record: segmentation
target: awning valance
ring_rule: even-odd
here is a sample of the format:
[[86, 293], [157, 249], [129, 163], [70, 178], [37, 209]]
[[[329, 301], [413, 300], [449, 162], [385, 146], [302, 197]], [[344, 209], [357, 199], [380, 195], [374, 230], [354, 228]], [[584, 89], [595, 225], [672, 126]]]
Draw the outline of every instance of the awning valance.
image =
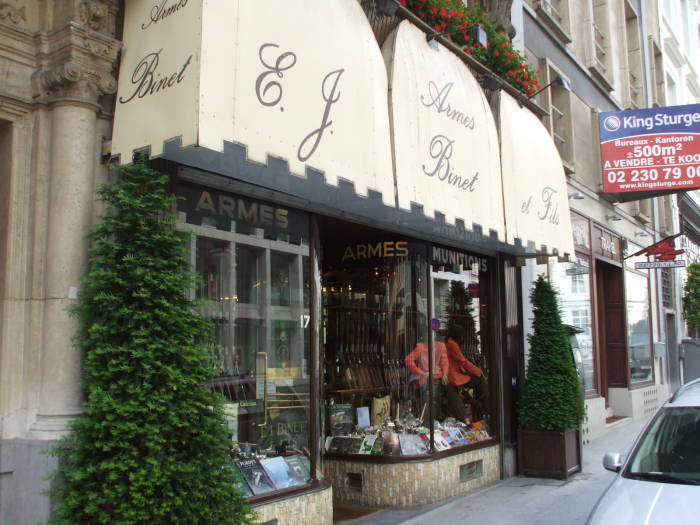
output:
[[504, 224], [498, 137], [495, 122], [487, 100], [473, 75], [456, 55], [441, 45], [429, 47], [424, 33], [408, 21], [403, 21], [384, 45], [383, 50], [389, 73], [392, 126], [398, 203], [401, 208], [410, 209], [413, 203], [421, 205], [426, 216], [434, 217], [440, 212], [449, 224], [461, 219], [468, 230], [482, 230], [484, 236], [496, 237], [504, 242]]
[[566, 180], [561, 159], [549, 133], [540, 120], [530, 111], [520, 106], [516, 100], [505, 92], [501, 92], [499, 104], [499, 125], [501, 144], [501, 157], [507, 238], [509, 244], [523, 244], [527, 255], [546, 254], [564, 256], [574, 256], [574, 249]]

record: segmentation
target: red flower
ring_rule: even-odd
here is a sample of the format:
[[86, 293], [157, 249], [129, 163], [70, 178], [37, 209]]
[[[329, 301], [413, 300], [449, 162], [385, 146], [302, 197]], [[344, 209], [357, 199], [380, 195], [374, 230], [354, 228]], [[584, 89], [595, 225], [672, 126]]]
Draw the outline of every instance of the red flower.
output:
[[501, 49], [505, 49], [507, 47], [507, 43], [505, 42], [504, 41], [501, 45]]
[[430, 9], [431, 10], [433, 14], [437, 14], [438, 9], [436, 5], [435, 4], [431, 4]]
[[446, 12], [446, 10], [443, 6], [440, 10], [440, 16], [445, 16]]
[[441, 26], [438, 24], [437, 24], [433, 26], [434, 30], [439, 32], [441, 30]]
[[401, 5], [404, 7], [406, 7], [406, 0], [400, 0]]
[[466, 54], [471, 55], [472, 52], [470, 48], [465, 46], [464, 51], [465, 49]]
[[515, 71], [514, 70], [510, 70], [506, 73], [511, 77], [513, 77], [515, 75]]
[[494, 57], [498, 57], [500, 54], [498, 50], [497, 49], [493, 51], [493, 55]]

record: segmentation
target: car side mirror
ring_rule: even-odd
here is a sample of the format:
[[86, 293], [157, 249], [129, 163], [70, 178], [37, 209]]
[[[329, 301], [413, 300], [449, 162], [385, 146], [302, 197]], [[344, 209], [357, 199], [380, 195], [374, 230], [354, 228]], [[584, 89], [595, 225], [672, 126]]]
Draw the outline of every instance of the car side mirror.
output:
[[603, 465], [605, 469], [613, 472], [618, 473], [621, 469], [624, 462], [624, 456], [619, 453], [609, 452], [604, 455], [603, 461]]

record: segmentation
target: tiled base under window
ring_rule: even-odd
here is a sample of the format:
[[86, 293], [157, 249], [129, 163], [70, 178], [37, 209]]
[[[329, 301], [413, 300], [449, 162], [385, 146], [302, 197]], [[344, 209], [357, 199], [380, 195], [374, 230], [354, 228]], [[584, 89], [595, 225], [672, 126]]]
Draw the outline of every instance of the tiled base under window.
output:
[[333, 459], [326, 459], [324, 466], [324, 473], [333, 486], [333, 497], [335, 502], [380, 507], [410, 507], [431, 504], [500, 480], [500, 458], [498, 444], [430, 461], [405, 463], [384, 463], [356, 462]]
[[256, 523], [261, 524], [269, 522], [279, 525], [333, 525], [332, 487], [323, 489], [253, 507], [258, 516]]

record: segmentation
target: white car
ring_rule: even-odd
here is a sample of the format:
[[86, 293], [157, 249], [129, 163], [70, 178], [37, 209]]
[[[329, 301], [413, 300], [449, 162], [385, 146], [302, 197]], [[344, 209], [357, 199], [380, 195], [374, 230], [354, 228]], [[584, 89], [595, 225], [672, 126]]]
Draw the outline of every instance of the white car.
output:
[[627, 459], [619, 453], [606, 453], [603, 462], [604, 467], [618, 474], [596, 505], [587, 521], [588, 525], [628, 525], [695, 524], [700, 523], [700, 378], [683, 386], [660, 408], [638, 437]]

